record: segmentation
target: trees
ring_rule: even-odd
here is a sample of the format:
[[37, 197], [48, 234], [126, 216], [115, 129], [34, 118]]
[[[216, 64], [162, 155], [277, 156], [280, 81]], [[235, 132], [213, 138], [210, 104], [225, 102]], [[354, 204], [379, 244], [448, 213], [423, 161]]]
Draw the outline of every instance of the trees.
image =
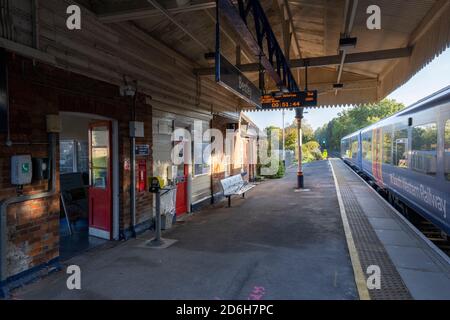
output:
[[[315, 139], [314, 131], [311, 125], [307, 121], [303, 120], [302, 123], [302, 137], [303, 147], [302, 145], [303, 161], [308, 162], [316, 160], [320, 160], [322, 156], [320, 149], [320, 145]], [[292, 124], [285, 128], [285, 146], [286, 150], [290, 150], [295, 152], [297, 155], [297, 136], [298, 138], [297, 129], [297, 123], [295, 119]], [[281, 150], [282, 146], [282, 129], [275, 126], [270, 126], [265, 129], [269, 142], [272, 134], [275, 134], [276, 130], [278, 130], [279, 139], [280, 143], [279, 146]]]
[[340, 151], [340, 141], [344, 136], [381, 120], [401, 110], [405, 107], [402, 103], [399, 103], [394, 100], [384, 99], [380, 103], [368, 104], [346, 110], [339, 114], [338, 117], [333, 119], [322, 127], [315, 131], [315, 139], [320, 142], [321, 146], [335, 152]]
[[[292, 124], [288, 127], [286, 128], [285, 143], [286, 150], [292, 150], [292, 151], [296, 150], [297, 146], [297, 122], [295, 119]], [[307, 121], [303, 120], [302, 123], [302, 142], [305, 143], [315, 140], [315, 138], [314, 131], [312, 127]]]

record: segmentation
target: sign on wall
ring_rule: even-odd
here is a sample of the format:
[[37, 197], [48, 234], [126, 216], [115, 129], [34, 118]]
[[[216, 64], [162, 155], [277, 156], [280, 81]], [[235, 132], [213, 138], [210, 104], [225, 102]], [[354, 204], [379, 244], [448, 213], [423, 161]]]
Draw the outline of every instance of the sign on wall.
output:
[[135, 152], [136, 156], [149, 156], [150, 154], [150, 145], [136, 145]]
[[7, 131], [8, 111], [8, 99], [7, 84], [7, 80], [6, 53], [4, 49], [0, 49], [0, 133], [4, 133]]
[[261, 91], [248, 79], [241, 73], [241, 71], [220, 54], [220, 68], [217, 68], [216, 73], [217, 71], [216, 79], [219, 84], [235, 94], [244, 100], [253, 105], [259, 107], [260, 103]]

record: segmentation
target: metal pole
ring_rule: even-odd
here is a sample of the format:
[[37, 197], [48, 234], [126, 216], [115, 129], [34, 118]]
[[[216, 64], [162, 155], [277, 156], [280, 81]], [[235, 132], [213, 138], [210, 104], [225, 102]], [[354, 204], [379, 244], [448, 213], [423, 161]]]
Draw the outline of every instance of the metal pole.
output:
[[[136, 225], [136, 138], [134, 132], [130, 138], [130, 160], [131, 164], [130, 187], [130, 215], [131, 213], [130, 222], [130, 228], [132, 237], [136, 237], [135, 227]], [[137, 92], [137, 84], [136, 86], [136, 91], [133, 98], [133, 103], [131, 109], [131, 121], [136, 121], [136, 114]]]
[[161, 192], [159, 189], [156, 193], [156, 209], [155, 207], [156, 215], [156, 234], [153, 243], [158, 245], [162, 243], [161, 236], [161, 215], [160, 208], [161, 196]]
[[131, 141], [130, 155], [131, 159], [131, 172], [130, 195], [130, 202], [131, 200], [130, 207], [131, 214], [130, 229], [132, 234], [132, 238], [136, 236], [135, 230], [136, 206], [136, 150], [136, 138], [132, 136]]
[[297, 141], [298, 145], [298, 162], [297, 183], [297, 188], [299, 189], [303, 189], [304, 187], [304, 180], [302, 168], [302, 134], [301, 123], [303, 116], [303, 110], [300, 108], [296, 108], [296, 113], [297, 127], [298, 137]]
[[216, 33], [215, 54], [215, 78], [216, 82], [220, 82], [220, 74], [221, 62], [220, 64], [221, 58], [221, 48], [220, 27], [220, 15], [219, 4], [219, 0], [216, 0]]
[[285, 160], [286, 162], [285, 151], [285, 111], [283, 108], [282, 113], [282, 123], [283, 121], [282, 129], [283, 127], [282, 136], [282, 157], [284, 167], [286, 165]]

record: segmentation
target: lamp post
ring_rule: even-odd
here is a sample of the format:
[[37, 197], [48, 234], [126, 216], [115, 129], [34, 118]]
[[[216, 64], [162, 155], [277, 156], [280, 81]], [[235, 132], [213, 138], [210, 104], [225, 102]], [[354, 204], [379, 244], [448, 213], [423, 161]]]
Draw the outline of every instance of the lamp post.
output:
[[296, 108], [295, 110], [296, 114], [297, 126], [298, 140], [297, 138], [298, 150], [298, 161], [297, 182], [297, 189], [303, 189], [304, 187], [304, 180], [302, 168], [302, 133], [301, 124], [303, 117], [303, 109], [301, 108]]
[[286, 164], [286, 160], [285, 145], [285, 111], [283, 108], [282, 113], [282, 123], [283, 121], [282, 130], [282, 156], [283, 166], [287, 165]]

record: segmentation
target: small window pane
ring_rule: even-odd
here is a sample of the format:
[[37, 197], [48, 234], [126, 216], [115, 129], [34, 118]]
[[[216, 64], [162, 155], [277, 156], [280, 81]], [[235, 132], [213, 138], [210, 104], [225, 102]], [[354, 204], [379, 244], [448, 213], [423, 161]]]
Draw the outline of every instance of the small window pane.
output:
[[194, 160], [195, 158], [195, 163], [194, 174], [197, 175], [209, 174], [210, 172], [210, 166], [211, 160], [210, 162], [211, 156], [209, 151], [208, 153], [210, 143], [209, 142], [205, 142], [203, 143], [199, 143], [195, 144], [194, 153], [195, 151]]
[[60, 172], [61, 174], [68, 173], [72, 173], [74, 170], [74, 142], [72, 141], [60, 141]]
[[84, 141], [84, 142], [79, 141], [78, 143], [77, 141], [77, 151], [78, 149], [77, 156], [78, 156], [77, 161], [77, 166], [78, 172], [88, 172], [89, 166], [88, 168], [89, 162], [88, 147], [88, 143]]
[[92, 178], [91, 184], [93, 187], [106, 189], [107, 185], [107, 176], [109, 164], [108, 148], [102, 147], [92, 147], [92, 174], [91, 178]]
[[413, 170], [430, 175], [436, 175], [437, 153], [437, 126], [434, 122], [429, 124], [417, 126], [413, 128], [412, 143], [412, 150], [411, 165]]
[[391, 164], [392, 162], [392, 133], [390, 128], [386, 128], [388, 129], [383, 129], [383, 163], [387, 164]]
[[346, 139], [342, 141], [341, 154], [343, 158], [349, 158], [350, 151], [349, 148], [349, 141], [350, 140]]
[[92, 171], [92, 186], [96, 188], [106, 189], [107, 185], [107, 169], [99, 168], [94, 168]]
[[404, 168], [408, 168], [408, 154], [407, 150], [408, 146], [408, 133], [407, 129], [400, 129], [396, 127], [394, 132], [393, 147], [393, 164], [398, 167]]
[[364, 133], [362, 144], [362, 155], [365, 160], [370, 161], [372, 160], [372, 133], [371, 131]]
[[358, 156], [358, 142], [357, 137], [354, 137], [350, 140], [352, 140], [351, 151], [351, 158], [356, 161]]
[[446, 179], [450, 181], [450, 120], [447, 120], [445, 127], [445, 141], [444, 145], [445, 159], [445, 173]]
[[108, 127], [104, 126], [105, 127], [96, 127], [92, 129], [92, 146], [95, 147], [107, 147], [109, 144], [109, 131]]

